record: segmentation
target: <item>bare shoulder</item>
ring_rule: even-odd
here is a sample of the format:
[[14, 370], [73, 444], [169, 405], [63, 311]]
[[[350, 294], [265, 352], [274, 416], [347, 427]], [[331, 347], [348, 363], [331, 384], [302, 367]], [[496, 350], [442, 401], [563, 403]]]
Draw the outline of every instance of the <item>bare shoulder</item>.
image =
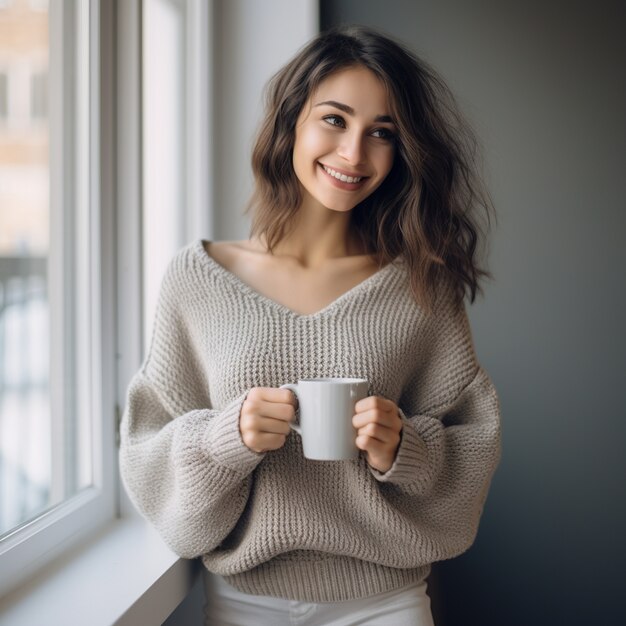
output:
[[211, 257], [218, 263], [227, 269], [231, 270], [241, 264], [251, 259], [251, 255], [259, 252], [255, 246], [249, 240], [231, 241], [208, 241], [204, 240], [203, 245], [206, 252]]

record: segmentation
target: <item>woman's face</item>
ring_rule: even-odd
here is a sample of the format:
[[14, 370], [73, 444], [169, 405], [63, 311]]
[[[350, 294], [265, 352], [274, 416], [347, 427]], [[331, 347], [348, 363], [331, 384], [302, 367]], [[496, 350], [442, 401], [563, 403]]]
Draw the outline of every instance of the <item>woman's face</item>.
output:
[[337, 71], [322, 81], [303, 108], [296, 123], [292, 165], [302, 187], [304, 203], [318, 203], [329, 209], [342, 212], [349, 211], [378, 188], [392, 168], [395, 149], [394, 137], [396, 129], [390, 116], [388, 99], [383, 85], [369, 69], [358, 66]]

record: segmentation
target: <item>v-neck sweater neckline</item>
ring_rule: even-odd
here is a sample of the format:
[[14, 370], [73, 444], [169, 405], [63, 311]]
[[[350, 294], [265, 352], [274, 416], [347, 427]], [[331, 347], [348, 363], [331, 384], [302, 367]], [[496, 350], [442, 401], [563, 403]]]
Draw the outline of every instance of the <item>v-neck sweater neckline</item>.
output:
[[397, 259], [387, 264], [343, 293], [326, 305], [314, 313], [300, 313], [281, 303], [261, 293], [234, 273], [222, 265], [207, 252], [203, 245], [204, 239], [196, 239], [192, 247], [193, 251], [203, 264], [218, 274], [246, 295], [271, 308], [296, 319], [315, 319], [331, 312], [341, 305], [382, 280], [390, 272], [390, 268], [397, 267], [401, 262]]

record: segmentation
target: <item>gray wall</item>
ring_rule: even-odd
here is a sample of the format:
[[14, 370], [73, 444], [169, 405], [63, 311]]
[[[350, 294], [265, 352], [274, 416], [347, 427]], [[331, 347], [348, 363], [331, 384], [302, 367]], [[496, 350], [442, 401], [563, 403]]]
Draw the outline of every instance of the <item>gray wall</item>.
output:
[[360, 23], [378, 27], [399, 38], [442, 73], [483, 140], [488, 180], [500, 218], [492, 236], [489, 266], [497, 279], [469, 311], [478, 355], [499, 389], [503, 413], [503, 458], [492, 487], [476, 543], [465, 555], [435, 566], [437, 626], [613, 625], [626, 623], [623, 595], [626, 521], [624, 498], [626, 415], [623, 396], [626, 385], [626, 335], [621, 324], [626, 306], [624, 270], [626, 223], [626, 96], [625, 47], [626, 2], [511, 2], [328, 0], [322, 2], [322, 28], [337, 23]]

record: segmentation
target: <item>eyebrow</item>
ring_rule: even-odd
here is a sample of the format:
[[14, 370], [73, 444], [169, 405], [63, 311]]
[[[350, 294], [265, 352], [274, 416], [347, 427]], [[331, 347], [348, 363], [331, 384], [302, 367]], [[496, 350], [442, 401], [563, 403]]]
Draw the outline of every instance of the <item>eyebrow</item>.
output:
[[[315, 106], [329, 105], [339, 109], [352, 116], [354, 116], [355, 112], [353, 108], [348, 105], [335, 101], [331, 100], [318, 103]], [[377, 115], [374, 120], [376, 122], [389, 123], [394, 124], [393, 120], [390, 116], [386, 115]]]

